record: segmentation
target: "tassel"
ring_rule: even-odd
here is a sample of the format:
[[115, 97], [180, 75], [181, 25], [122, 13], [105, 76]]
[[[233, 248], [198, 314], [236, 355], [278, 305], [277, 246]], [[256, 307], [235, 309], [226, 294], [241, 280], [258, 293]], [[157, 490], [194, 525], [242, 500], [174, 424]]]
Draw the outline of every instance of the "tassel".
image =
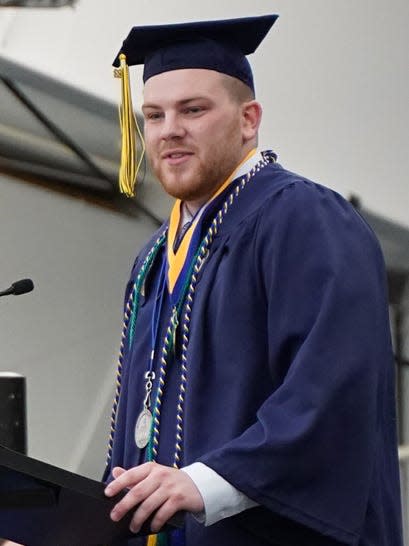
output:
[[[120, 54], [120, 68], [114, 70], [114, 76], [121, 79], [121, 104], [119, 110], [119, 115], [122, 139], [121, 148], [121, 155], [119, 175], [119, 184], [120, 192], [125, 194], [129, 197], [133, 197], [135, 193], [136, 180], [145, 152], [145, 145], [142, 133], [140, 129], [133, 109], [130, 85], [129, 68], [126, 62], [126, 55]], [[140, 141], [140, 153], [138, 158], [137, 142], [136, 139], [137, 135]]]

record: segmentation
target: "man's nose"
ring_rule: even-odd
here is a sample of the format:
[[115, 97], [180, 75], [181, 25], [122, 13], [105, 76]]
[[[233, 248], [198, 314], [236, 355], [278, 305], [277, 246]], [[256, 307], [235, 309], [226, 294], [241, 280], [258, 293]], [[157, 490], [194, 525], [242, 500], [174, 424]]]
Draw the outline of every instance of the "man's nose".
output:
[[164, 140], [168, 140], [174, 138], [182, 138], [186, 132], [181, 119], [176, 113], [169, 113], [165, 115], [164, 120], [162, 126], [162, 133], [161, 135]]

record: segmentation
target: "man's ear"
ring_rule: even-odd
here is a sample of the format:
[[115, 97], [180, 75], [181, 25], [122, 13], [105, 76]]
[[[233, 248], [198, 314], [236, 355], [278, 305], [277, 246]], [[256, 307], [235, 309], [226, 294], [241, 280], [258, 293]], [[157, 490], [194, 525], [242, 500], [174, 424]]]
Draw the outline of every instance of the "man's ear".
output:
[[262, 108], [260, 104], [255, 100], [254, 100], [243, 103], [241, 106], [242, 110], [242, 129], [243, 141], [246, 142], [252, 139], [257, 136], [258, 130], [261, 122], [262, 114]]

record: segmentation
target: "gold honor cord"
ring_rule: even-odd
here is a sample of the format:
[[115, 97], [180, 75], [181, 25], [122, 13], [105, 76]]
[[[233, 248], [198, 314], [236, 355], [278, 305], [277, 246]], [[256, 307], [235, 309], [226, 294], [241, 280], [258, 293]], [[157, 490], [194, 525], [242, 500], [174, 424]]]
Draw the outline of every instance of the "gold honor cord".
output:
[[[143, 136], [138, 124], [133, 108], [130, 85], [129, 68], [127, 64], [125, 55], [121, 53], [120, 58], [120, 68], [114, 70], [114, 76], [121, 79], [121, 103], [119, 109], [119, 115], [122, 139], [121, 148], [121, 156], [119, 174], [119, 184], [120, 192], [125, 194], [129, 197], [133, 197], [135, 193], [136, 180], [145, 152], [145, 145]], [[140, 153], [138, 158], [137, 135], [140, 141]]]

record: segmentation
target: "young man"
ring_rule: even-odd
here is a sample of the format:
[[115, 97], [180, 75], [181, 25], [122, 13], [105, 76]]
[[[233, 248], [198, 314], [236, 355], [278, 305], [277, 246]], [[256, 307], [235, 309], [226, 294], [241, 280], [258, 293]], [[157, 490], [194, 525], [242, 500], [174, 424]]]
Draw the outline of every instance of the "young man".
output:
[[[382, 255], [371, 231], [355, 210], [336, 193], [281, 168], [272, 152], [257, 151], [257, 134], [261, 118], [261, 106], [255, 99], [251, 70], [245, 55], [253, 52], [277, 17], [269, 16], [251, 19], [133, 29], [122, 49], [130, 64], [144, 62], [144, 130], [149, 163], [167, 193], [177, 198], [168, 223], [161, 227], [136, 260], [126, 294], [125, 319], [113, 440], [107, 471], [107, 496], [129, 489], [110, 515], [115, 521], [132, 511], [131, 529], [136, 533], [150, 516], [152, 533], [156, 533], [178, 512], [187, 512], [183, 530], [150, 536], [147, 544], [186, 544], [190, 546], [321, 546], [352, 545], [401, 546], [399, 485], [395, 427], [394, 381]], [[130, 544], [146, 544], [146, 539], [135, 538]]]

